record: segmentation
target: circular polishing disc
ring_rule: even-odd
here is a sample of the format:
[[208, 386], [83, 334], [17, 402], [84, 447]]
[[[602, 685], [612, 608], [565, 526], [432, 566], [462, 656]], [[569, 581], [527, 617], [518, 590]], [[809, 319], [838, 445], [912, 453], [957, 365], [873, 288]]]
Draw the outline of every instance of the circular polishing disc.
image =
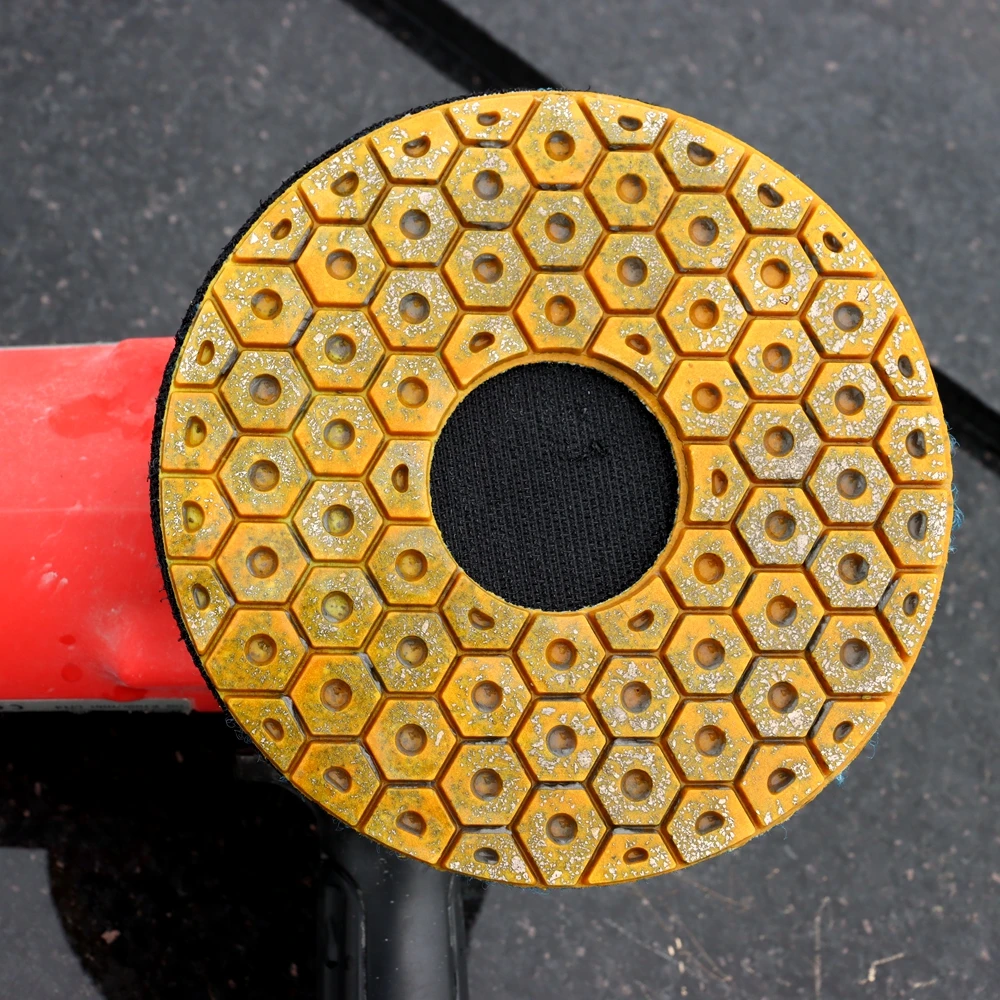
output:
[[[669, 110], [606, 95], [541, 91], [473, 97], [416, 112], [373, 129], [309, 166], [249, 221], [213, 269], [187, 317], [166, 373], [154, 443], [154, 521], [168, 588], [191, 651], [230, 714], [298, 789], [347, 824], [397, 850], [442, 868], [525, 886], [613, 883], [678, 869], [733, 848], [786, 818], [840, 773], [873, 735], [914, 663], [938, 598], [952, 519], [950, 443], [926, 353], [894, 289], [854, 232], [796, 177], [736, 138]], [[486, 590], [455, 562], [434, 519], [429, 488], [436, 438], [456, 406], [490, 376], [541, 360], [589, 366], [626, 383], [664, 427], [680, 477], [677, 520], [656, 563], [626, 591], [596, 606], [555, 613], [518, 606]]]

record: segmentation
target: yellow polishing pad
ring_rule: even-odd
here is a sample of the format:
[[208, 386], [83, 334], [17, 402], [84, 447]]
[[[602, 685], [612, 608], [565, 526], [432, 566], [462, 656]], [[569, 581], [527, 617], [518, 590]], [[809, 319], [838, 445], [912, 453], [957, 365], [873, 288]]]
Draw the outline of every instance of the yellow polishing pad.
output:
[[[732, 848], [790, 816], [859, 754], [891, 705], [918, 654], [938, 597], [951, 529], [951, 450], [929, 363], [912, 323], [878, 264], [845, 223], [797, 178], [736, 138], [667, 109], [593, 93], [521, 92], [458, 100], [381, 125], [310, 166], [250, 222], [212, 273], [182, 332], [167, 373], [157, 437], [158, 531], [170, 589], [193, 653], [231, 714], [293, 785], [343, 821], [396, 850], [442, 868], [522, 885], [580, 885], [624, 881], [680, 868]], [[628, 591], [601, 605], [567, 613], [533, 612], [485, 591], [454, 562], [433, 518], [427, 483], [437, 434], [458, 403], [491, 375], [541, 359], [590, 366], [622, 380], [663, 423], [680, 475], [679, 519], [658, 562]]]

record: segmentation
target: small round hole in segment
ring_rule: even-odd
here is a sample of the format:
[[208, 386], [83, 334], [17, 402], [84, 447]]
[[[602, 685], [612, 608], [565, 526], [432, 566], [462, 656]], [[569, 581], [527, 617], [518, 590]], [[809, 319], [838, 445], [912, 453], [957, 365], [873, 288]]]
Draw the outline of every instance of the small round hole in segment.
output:
[[332, 192], [341, 197], [347, 197], [353, 194], [357, 189], [359, 185], [359, 179], [357, 174], [352, 171], [348, 171], [332, 182], [331, 187]]
[[493, 170], [482, 170], [477, 173], [473, 180], [473, 190], [477, 197], [485, 201], [491, 201], [499, 197], [503, 189], [503, 181], [499, 173]]
[[617, 269], [618, 279], [627, 286], [632, 287], [641, 285], [647, 278], [648, 270], [644, 261], [636, 256], [627, 256], [619, 262]]
[[286, 238], [291, 233], [292, 225], [291, 220], [285, 218], [278, 221], [273, 227], [270, 235], [273, 240], [280, 241]]
[[633, 132], [639, 131], [642, 126], [641, 120], [635, 117], [622, 114], [618, 119], [618, 124], [624, 131]]
[[720, 813], [713, 810], [709, 810], [700, 814], [695, 823], [695, 831], [700, 835], [708, 835], [720, 829], [724, 826], [726, 821], [724, 816]]
[[357, 260], [353, 254], [345, 250], [337, 250], [328, 255], [326, 261], [326, 269], [328, 274], [337, 281], [344, 281], [353, 276], [357, 269]]
[[281, 311], [283, 303], [280, 295], [269, 288], [255, 292], [252, 296], [250, 302], [251, 310], [258, 319], [266, 321], [276, 320]]
[[490, 127], [499, 123], [501, 117], [499, 113], [495, 111], [490, 111], [488, 112], [482, 112], [477, 115], [477, 123], [482, 126], [486, 127]]
[[627, 204], [637, 204], [645, 198], [647, 193], [647, 186], [643, 178], [636, 174], [625, 174], [618, 180], [616, 187], [617, 195], [621, 201]]
[[794, 534], [796, 527], [796, 520], [793, 515], [785, 511], [777, 510], [769, 514], [765, 520], [765, 532], [772, 541], [779, 542], [788, 541]]
[[558, 845], [567, 845], [574, 840], [577, 834], [578, 826], [574, 818], [566, 814], [555, 814], [548, 822], [546, 827], [549, 838]]
[[692, 220], [688, 227], [689, 236], [694, 243], [703, 247], [712, 245], [719, 236], [719, 228], [715, 220], [707, 216], [699, 216]]
[[796, 775], [790, 768], [776, 768], [768, 777], [767, 782], [768, 789], [772, 794], [777, 795], [793, 783], [796, 779]]
[[548, 217], [545, 226], [545, 234], [550, 241], [557, 244], [564, 244], [572, 240], [575, 234], [576, 226], [572, 218], [565, 213], [557, 212]]
[[772, 710], [781, 714], [788, 714], [796, 708], [799, 698], [798, 690], [790, 683], [786, 681], [779, 681], [769, 688], [767, 697], [768, 703]]
[[412, 158], [420, 158], [428, 153], [431, 145], [430, 140], [427, 136], [421, 136], [403, 143], [403, 152], [408, 156]]
[[839, 253], [843, 251], [843, 243], [832, 233], [828, 232], [823, 235], [823, 243], [830, 252], [835, 253]]
[[408, 293], [401, 298], [399, 305], [399, 312], [404, 321], [414, 325], [424, 322], [430, 314], [430, 306], [426, 298], [419, 293]]
[[855, 386], [847, 385], [838, 389], [834, 397], [835, 406], [839, 412], [847, 416], [852, 416], [860, 413], [865, 404], [865, 396], [862, 390]]
[[779, 289], [787, 285], [791, 278], [791, 272], [787, 262], [774, 258], [765, 262], [760, 269], [760, 277], [764, 284], [773, 289]]
[[575, 151], [575, 141], [569, 134], [558, 129], [549, 134], [544, 143], [546, 154], [555, 161], [563, 161], [569, 159]]
[[578, 741], [577, 736], [573, 729], [565, 725], [558, 725], [549, 730], [546, 737], [546, 745], [552, 754], [559, 757], [565, 757], [570, 755], [576, 750]]
[[773, 373], [779, 374], [787, 370], [792, 362], [792, 352], [788, 346], [780, 343], [773, 343], [764, 348], [762, 355], [762, 360], [765, 367]]
[[766, 207], [771, 208], [776, 208], [781, 206], [784, 202], [783, 196], [771, 185], [765, 183], [758, 186], [757, 192], [759, 201]]
[[403, 234], [410, 239], [415, 240], [421, 239], [429, 233], [431, 228], [431, 222], [429, 217], [424, 211], [417, 209], [409, 209], [400, 217], [400, 229]]
[[712, 164], [716, 158], [716, 153], [704, 145], [693, 141], [688, 143], [686, 151], [689, 159], [695, 166], [708, 166]]

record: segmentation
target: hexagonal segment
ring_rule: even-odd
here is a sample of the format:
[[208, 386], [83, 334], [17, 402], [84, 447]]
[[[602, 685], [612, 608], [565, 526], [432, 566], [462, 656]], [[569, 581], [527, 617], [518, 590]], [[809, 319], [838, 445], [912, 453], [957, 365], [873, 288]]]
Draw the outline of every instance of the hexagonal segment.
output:
[[797, 239], [792, 237], [754, 236], [745, 243], [732, 270], [733, 280], [756, 314], [793, 314], [798, 312], [808, 297], [817, 279], [816, 272]]
[[937, 601], [941, 584], [940, 575], [931, 573], [905, 573], [898, 578], [888, 600], [882, 608], [883, 615], [907, 655], [914, 655], [918, 650], [927, 632]]
[[281, 347], [289, 345], [294, 339], [301, 324], [312, 308], [312, 304], [300, 286], [292, 267], [267, 265], [246, 265], [229, 262], [222, 266], [213, 284], [212, 290], [239, 339], [244, 345]]
[[600, 666], [604, 655], [603, 647], [584, 614], [540, 614], [534, 619], [518, 645], [517, 656], [536, 690], [547, 693], [581, 693], [586, 690]]
[[372, 763], [363, 749], [356, 743], [324, 743], [314, 742], [309, 744], [291, 777], [292, 784], [331, 813], [352, 826], [358, 823], [380, 786], [380, 780]]
[[462, 306], [474, 308], [507, 308], [513, 303], [530, 271], [528, 263], [514, 237], [507, 231], [479, 230], [464, 230], [445, 264], [444, 270]]
[[799, 489], [783, 487], [759, 487], [754, 489], [748, 502], [738, 521], [739, 531], [757, 562], [762, 565], [799, 565], [804, 562], [820, 534], [822, 524], [805, 493]]
[[308, 172], [299, 182], [299, 191], [315, 217], [322, 222], [364, 221], [387, 184], [376, 161], [364, 143], [355, 143], [345, 147]]
[[829, 701], [808, 741], [830, 771], [838, 770], [871, 738], [888, 709], [888, 703], [880, 700], [848, 701]]
[[390, 123], [369, 134], [369, 142], [389, 175], [394, 181], [439, 181], [444, 175], [455, 151], [460, 145], [446, 117], [441, 111], [434, 109], [407, 116]]
[[581, 268], [604, 230], [582, 192], [566, 191], [536, 191], [516, 226], [516, 231], [534, 265], [540, 268]]
[[390, 612], [386, 616], [366, 650], [387, 690], [391, 692], [430, 692], [435, 690], [454, 659], [455, 648], [441, 619], [437, 614], [420, 612]]
[[308, 387], [290, 355], [284, 351], [266, 351], [248, 350], [241, 353], [222, 385], [222, 394], [236, 418], [238, 425], [245, 430], [284, 430], [290, 427], [301, 408], [309, 392]]
[[680, 194], [658, 231], [660, 238], [664, 241], [682, 269], [689, 271], [722, 271], [728, 267], [745, 234], [742, 224], [724, 195], [700, 193]]
[[220, 471], [219, 477], [237, 512], [240, 516], [275, 517], [287, 517], [300, 495], [308, 480], [307, 474], [291, 441], [284, 437], [262, 437], [244, 436], [239, 439]]
[[885, 280], [823, 279], [805, 317], [827, 355], [838, 355], [846, 357], [866, 357], [873, 352], [892, 318], [899, 303], [890, 286]]
[[422, 185], [392, 188], [370, 224], [370, 229], [380, 244], [386, 260], [392, 265], [423, 264], [433, 265], [440, 261], [459, 225], [451, 209], [437, 188]]
[[815, 795], [823, 786], [824, 776], [805, 744], [761, 744], [755, 751], [750, 763], [739, 781], [739, 786], [760, 822], [766, 827], [784, 820], [788, 815]]
[[160, 450], [160, 466], [165, 471], [209, 472], [213, 470], [233, 435], [233, 428], [212, 392], [174, 392], [170, 395], [163, 423]]
[[382, 771], [391, 780], [434, 781], [457, 739], [434, 699], [405, 699], [389, 697], [384, 699], [373, 724], [365, 737], [365, 742]]
[[820, 546], [808, 570], [832, 608], [873, 608], [878, 605], [893, 574], [893, 566], [877, 536], [869, 530], [833, 530], [821, 540]]
[[286, 612], [275, 610], [238, 608], [230, 619], [205, 665], [205, 669], [216, 688], [223, 689], [282, 691], [305, 654], [305, 647]]
[[754, 318], [750, 322], [733, 355], [737, 367], [755, 395], [767, 397], [796, 397], [800, 395], [811, 378], [819, 359], [818, 353], [797, 319], [760, 319]]
[[391, 439], [369, 473], [369, 481], [376, 497], [388, 516], [397, 519], [428, 519], [431, 515], [428, 482], [428, 471], [431, 443], [425, 440], [411, 440]]
[[666, 564], [665, 570], [685, 606], [692, 608], [725, 608], [731, 605], [749, 573], [750, 567], [732, 534], [724, 530], [702, 529], [686, 529], [680, 534], [675, 549]]
[[749, 400], [728, 362], [720, 360], [682, 360], [676, 363], [661, 398], [683, 437], [691, 439], [708, 438], [728, 438]]
[[731, 694], [738, 685], [751, 659], [751, 650], [733, 618], [728, 615], [685, 614], [681, 619], [664, 652], [683, 688], [690, 694]]
[[826, 622], [811, 653], [812, 661], [834, 694], [893, 694], [902, 684], [906, 676], [906, 671], [890, 640], [874, 614], [860, 615], [833, 615]]
[[297, 270], [315, 304], [326, 306], [359, 306], [369, 300], [385, 268], [381, 255], [365, 229], [357, 226], [321, 226], [316, 229], [296, 263]]
[[652, 656], [611, 656], [591, 696], [593, 703], [604, 722], [613, 735], [622, 737], [655, 738], [661, 735], [673, 711], [679, 702], [679, 697], [660, 660]]
[[531, 770], [539, 781], [556, 782], [584, 782], [594, 767], [606, 742], [604, 734], [586, 703], [580, 698], [543, 698], [535, 701], [529, 714], [517, 732], [516, 741]]
[[455, 570], [456, 566], [436, 530], [430, 526], [390, 525], [367, 563], [387, 600], [393, 604], [428, 606], [436, 604]]
[[441, 694], [441, 701], [455, 719], [457, 727], [463, 736], [477, 738], [511, 736], [532, 696], [511, 657], [499, 655], [485, 656], [462, 656]]
[[184, 386], [210, 386], [215, 384], [221, 375], [232, 363], [236, 356], [237, 347], [225, 323], [211, 300], [206, 300], [202, 304], [196, 317], [186, 334], [185, 341], [174, 372], [174, 384]]
[[429, 434], [439, 429], [457, 393], [438, 357], [426, 355], [391, 355], [369, 392], [370, 399], [380, 412], [390, 432], [394, 434]]
[[898, 564], [905, 566], [938, 566], [946, 559], [952, 516], [952, 498], [949, 491], [923, 488], [899, 489], [890, 501], [878, 526]]
[[806, 186], [778, 165], [756, 152], [752, 152], [745, 161], [731, 191], [731, 197], [749, 223], [751, 230], [791, 232], [798, 228], [815, 197]]
[[806, 661], [800, 658], [761, 658], [756, 659], [739, 692], [740, 701], [762, 738], [804, 738], [811, 728], [825, 701], [824, 692]]
[[731, 346], [747, 316], [745, 309], [726, 278], [718, 276], [682, 275], [673, 286], [659, 314], [662, 322], [666, 325], [682, 353], [713, 354], [725, 354]]
[[756, 574], [736, 607], [736, 615], [753, 639], [759, 649], [767, 651], [801, 651], [805, 649], [822, 616], [823, 610], [819, 597], [802, 572], [769, 572]]
[[231, 254], [234, 261], [251, 262], [258, 260], [285, 263], [292, 262], [299, 252], [312, 227], [312, 220], [297, 193], [285, 193], [267, 207]]
[[847, 446], [825, 448], [819, 462], [807, 480], [807, 487], [825, 512], [827, 523], [872, 524], [877, 520], [892, 489], [892, 481], [872, 447]]
[[624, 830], [611, 833], [598, 853], [587, 877], [588, 884], [601, 884], [616, 883], [654, 875], [674, 869], [676, 864], [659, 832]]
[[460, 573], [442, 608], [460, 644], [467, 649], [507, 650], [512, 648], [517, 636], [528, 617], [528, 612], [504, 601], [475, 584], [469, 577]]
[[365, 834], [396, 850], [431, 864], [437, 863], [455, 832], [456, 828], [440, 798], [432, 788], [390, 787], [385, 788], [364, 828]]
[[588, 185], [588, 191], [597, 209], [607, 226], [617, 228], [649, 228], [655, 225], [673, 193], [673, 188], [654, 155], [648, 152], [614, 151], [607, 155]]
[[372, 313], [388, 344], [395, 348], [435, 350], [441, 343], [457, 311], [454, 299], [437, 271], [418, 270], [391, 271], [372, 304]]
[[207, 559], [212, 556], [232, 522], [232, 515], [214, 482], [205, 476], [192, 479], [165, 476], [160, 478], [160, 519], [166, 551], [171, 558]]
[[595, 95], [583, 97], [585, 108], [606, 145], [613, 147], [648, 147], [653, 145], [670, 117], [668, 112], [641, 102]]
[[824, 437], [834, 440], [866, 440], [875, 436], [889, 407], [890, 398], [871, 364], [857, 362], [837, 363], [829, 362], [822, 365], [806, 399], [820, 425]]
[[479, 743], [463, 743], [440, 781], [440, 790], [449, 801], [461, 823], [468, 826], [504, 826], [510, 822], [532, 786], [515, 752], [507, 741], [491, 741]]
[[282, 697], [230, 696], [225, 698], [226, 706], [241, 726], [251, 737], [266, 757], [283, 771], [288, 769], [305, 740], [305, 735], [302, 731], [286, 699]]
[[685, 862], [692, 864], [731, 849], [755, 834], [756, 830], [734, 790], [729, 788], [685, 788], [682, 793], [679, 804], [667, 826], [667, 831], [677, 850]]
[[655, 575], [642, 587], [627, 597], [618, 599], [610, 606], [594, 612], [593, 616], [609, 649], [626, 651], [643, 650], [653, 650], [659, 648], [676, 616], [677, 608], [662, 579]]
[[856, 236], [828, 206], [820, 203], [802, 231], [802, 237], [820, 273], [825, 275], [843, 273], [867, 275], [875, 275], [879, 271], [875, 260]]
[[354, 562], [363, 558], [382, 525], [382, 519], [364, 487], [360, 482], [342, 480], [320, 480], [312, 484], [294, 517], [294, 523], [314, 559]]
[[768, 403], [753, 403], [735, 439], [735, 445], [758, 479], [795, 482], [803, 479], [820, 445], [820, 440], [811, 422], [798, 403]]
[[383, 441], [382, 431], [364, 397], [344, 394], [315, 395], [295, 430], [294, 436], [311, 468], [318, 474], [347, 476], [362, 474]]
[[657, 744], [639, 744], [616, 741], [610, 748], [592, 782], [592, 788], [600, 799], [612, 822], [617, 826], [659, 826], [678, 792], [681, 785]]
[[510, 314], [465, 314], [447, 340], [442, 353], [454, 379], [460, 387], [465, 387], [498, 364], [528, 353], [528, 345]]
[[690, 702], [684, 703], [672, 722], [666, 739], [687, 780], [696, 781], [733, 781], [754, 741], [734, 704], [730, 700]]
[[448, 108], [454, 127], [465, 141], [473, 143], [506, 143], [510, 141], [533, 107], [535, 98], [531, 94], [499, 93], [466, 98]]
[[713, 190], [721, 190], [727, 185], [743, 155], [745, 147], [730, 135], [713, 129], [699, 121], [677, 117], [659, 146], [659, 152], [679, 188], [690, 187]]
[[365, 313], [361, 311], [320, 309], [316, 311], [295, 348], [295, 353], [313, 384], [320, 389], [349, 390], [363, 388], [384, 355], [384, 349]]
[[590, 347], [590, 352], [596, 356], [603, 358], [636, 375], [653, 391], [657, 391], [673, 362], [675, 355], [670, 343], [655, 318], [644, 316], [612, 316], [606, 320]]
[[574, 885], [580, 878], [599, 845], [607, 828], [585, 790], [581, 788], [535, 788], [517, 826], [517, 832], [548, 885]]
[[874, 364], [892, 393], [896, 398], [904, 400], [932, 399], [934, 392], [933, 377], [929, 360], [909, 317], [902, 312], [873, 359]]
[[654, 311], [673, 275], [673, 269], [655, 237], [651, 234], [615, 233], [606, 237], [599, 252], [590, 265], [587, 272], [590, 282], [608, 309], [614, 311]]
[[746, 493], [750, 481], [730, 448], [726, 444], [685, 445], [690, 503], [687, 519], [697, 522], [725, 522], [731, 519]]
[[516, 147], [527, 172], [538, 185], [557, 184], [578, 185], [583, 183], [602, 147], [576, 101], [564, 94], [552, 93], [542, 98], [516, 143]]
[[218, 567], [237, 601], [260, 603], [284, 603], [306, 569], [306, 562], [292, 533], [284, 523], [239, 522], [217, 558]]
[[602, 310], [588, 284], [580, 274], [537, 274], [516, 309], [516, 316], [529, 341], [536, 351], [583, 351], [602, 316]]
[[379, 688], [367, 663], [359, 655], [339, 655], [315, 654], [310, 657], [291, 690], [291, 698], [310, 732], [318, 736], [357, 736], [362, 732], [381, 696]]
[[232, 599], [212, 569], [204, 564], [173, 563], [169, 570], [175, 596], [182, 613], [187, 631], [198, 652], [203, 653], [207, 649], [232, 605]]
[[879, 451], [885, 458], [896, 479], [904, 483], [917, 482], [935, 483], [948, 481], [951, 475], [950, 444], [947, 427], [938, 409], [929, 406], [903, 405], [894, 408], [876, 442]]
[[490, 880], [511, 884], [536, 885], [537, 881], [512, 834], [504, 830], [466, 831], [460, 832], [445, 862], [447, 868], [479, 879]]
[[364, 573], [359, 568], [333, 567], [318, 567], [313, 569], [293, 602], [292, 609], [313, 646], [323, 648], [362, 648], [381, 610], [378, 598]]
[[507, 226], [511, 223], [525, 197], [530, 193], [531, 187], [511, 149], [471, 147], [464, 149], [452, 168], [445, 185], [465, 223], [469, 225]]

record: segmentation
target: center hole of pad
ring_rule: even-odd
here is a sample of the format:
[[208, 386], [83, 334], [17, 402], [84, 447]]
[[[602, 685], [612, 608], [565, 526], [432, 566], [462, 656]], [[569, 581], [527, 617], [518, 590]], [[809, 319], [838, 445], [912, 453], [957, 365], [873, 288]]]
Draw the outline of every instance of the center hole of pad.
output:
[[654, 565], [669, 540], [678, 505], [678, 476], [672, 449], [661, 424], [626, 385], [599, 371], [568, 363], [541, 362], [518, 366], [485, 381], [462, 401], [441, 430], [430, 472], [431, 503], [444, 540], [459, 565], [480, 585], [516, 605], [548, 611], [571, 611], [601, 603], [630, 588]]

